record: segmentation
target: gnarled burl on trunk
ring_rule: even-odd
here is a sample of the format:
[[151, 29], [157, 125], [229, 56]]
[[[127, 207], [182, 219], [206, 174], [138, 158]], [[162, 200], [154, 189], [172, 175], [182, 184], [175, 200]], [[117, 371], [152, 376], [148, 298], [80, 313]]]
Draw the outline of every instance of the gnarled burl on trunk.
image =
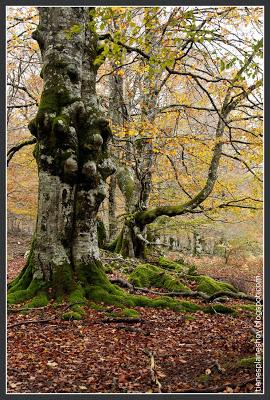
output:
[[27, 264], [21, 273], [10, 285], [8, 297], [10, 303], [23, 301], [31, 298], [41, 291], [55, 293], [55, 296], [74, 291], [75, 281], [80, 283], [81, 287], [107, 282], [100, 262], [96, 229], [96, 217], [99, 207], [105, 196], [105, 179], [114, 172], [115, 168], [107, 153], [107, 143], [111, 136], [111, 132], [108, 121], [99, 112], [95, 86], [98, 67], [94, 61], [99, 53], [97, 36], [92, 28], [94, 8], [85, 7], [39, 7], [40, 22], [32, 37], [38, 42], [41, 51], [43, 66], [41, 74], [44, 85], [37, 115], [29, 124], [30, 131], [37, 139], [34, 155], [38, 166], [39, 183], [38, 202], [38, 212], [35, 232]]

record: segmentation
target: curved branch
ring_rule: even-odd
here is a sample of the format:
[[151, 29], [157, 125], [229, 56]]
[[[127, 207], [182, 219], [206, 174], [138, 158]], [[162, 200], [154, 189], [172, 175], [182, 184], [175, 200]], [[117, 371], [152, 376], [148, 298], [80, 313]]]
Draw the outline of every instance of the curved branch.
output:
[[217, 174], [219, 163], [222, 153], [222, 148], [223, 144], [221, 140], [220, 140], [223, 135], [225, 125], [224, 121], [226, 120], [227, 114], [224, 110], [220, 114], [220, 116], [216, 132], [216, 136], [217, 142], [214, 147], [212, 160], [211, 161], [208, 172], [208, 176], [205, 185], [201, 191], [197, 195], [187, 202], [183, 204], [174, 206], [163, 206], [154, 208], [149, 210], [136, 213], [134, 217], [136, 223], [140, 226], [144, 226], [151, 223], [158, 217], [162, 215], [170, 216], [171, 217], [181, 215], [190, 212], [198, 206], [209, 196], [213, 189], [217, 178]]
[[[171, 217], [177, 216], [191, 212], [197, 207], [210, 195], [214, 188], [217, 177], [218, 168], [221, 156], [224, 155], [229, 156], [226, 154], [222, 153], [223, 143], [222, 139], [224, 132], [225, 126], [227, 126], [227, 118], [232, 110], [232, 103], [234, 107], [243, 98], [241, 97], [231, 103], [230, 102], [231, 87], [230, 89], [229, 87], [225, 96], [222, 108], [220, 112], [217, 110], [219, 118], [216, 133], [216, 143], [214, 147], [212, 159], [209, 167], [207, 179], [204, 187], [196, 196], [184, 204], [173, 206], [163, 206], [136, 213], [134, 217], [135, 222], [141, 227], [151, 223], [158, 217], [163, 215]], [[249, 87], [245, 93], [250, 93], [262, 84], [261, 80]], [[200, 84], [198, 85], [204, 89], [208, 93]], [[247, 164], [244, 161], [244, 163], [247, 168]], [[238, 159], [232, 156], [230, 157], [232, 158]], [[249, 169], [253, 173], [253, 171]]]
[[36, 143], [37, 141], [36, 137], [31, 139], [27, 140], [23, 142], [19, 143], [16, 145], [10, 148], [7, 153], [7, 165], [8, 167], [9, 163], [15, 154], [17, 152], [22, 148], [28, 145], [31, 145]]

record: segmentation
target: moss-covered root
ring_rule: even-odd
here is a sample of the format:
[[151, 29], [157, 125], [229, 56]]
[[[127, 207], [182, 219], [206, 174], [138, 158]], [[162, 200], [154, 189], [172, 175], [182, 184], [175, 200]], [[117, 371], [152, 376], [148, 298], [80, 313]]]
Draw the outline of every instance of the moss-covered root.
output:
[[225, 313], [235, 315], [237, 314], [233, 308], [226, 307], [221, 304], [217, 304], [212, 307], [203, 307], [190, 301], [181, 301], [166, 296], [154, 298], [149, 298], [145, 296], [129, 294], [117, 286], [110, 284], [106, 286], [89, 286], [86, 290], [86, 297], [91, 300], [98, 303], [102, 303], [110, 305], [114, 305], [120, 308], [133, 307], [139, 306], [140, 307], [167, 308], [179, 312], [195, 312], [200, 310], [209, 313]]
[[120, 318], [139, 318], [140, 316], [139, 312], [133, 309], [128, 308], [124, 308], [120, 311], [116, 312], [108, 312], [105, 314], [109, 317]]
[[82, 287], [78, 284], [68, 297], [68, 303], [70, 306], [69, 310], [62, 315], [62, 319], [67, 320], [74, 320], [72, 319], [81, 320], [85, 313], [83, 306], [86, 304], [85, 291]]
[[214, 304], [216, 305], [211, 305], [204, 308], [203, 310], [205, 313], [216, 314], [230, 314], [233, 316], [237, 316], [237, 311], [233, 308], [225, 306], [222, 304]]
[[10, 286], [7, 296], [7, 300], [8, 304], [12, 304], [21, 303], [31, 299], [33, 299], [33, 307], [42, 306], [45, 304], [45, 299], [44, 294], [40, 293], [44, 287], [44, 281], [37, 279], [33, 279], [29, 281], [28, 277], [24, 275], [28, 275], [27, 270], [17, 282]]
[[179, 301], [166, 296], [153, 299], [145, 296], [139, 295], [133, 295], [128, 293], [124, 291], [116, 285], [109, 284], [105, 287], [99, 286], [89, 286], [86, 290], [86, 297], [89, 299], [99, 303], [100, 302], [110, 305], [114, 305], [121, 308], [141, 306], [141, 307], [166, 308], [181, 312], [194, 312], [199, 310], [202, 308], [200, 306], [194, 303], [185, 301]]
[[162, 288], [166, 289], [170, 291], [189, 291], [191, 290], [177, 279], [172, 276], [169, 272], [164, 271], [164, 269], [158, 267], [150, 264], [140, 264], [130, 275], [129, 280], [134, 286], [150, 288], [151, 287]]
[[197, 282], [197, 286], [196, 290], [199, 292], [202, 292], [209, 295], [212, 295], [218, 292], [230, 292], [237, 293], [238, 291], [231, 284], [223, 282], [217, 281], [214, 279], [208, 276], [198, 275], [200, 276], [191, 276], [190, 278], [191, 280], [195, 280]]
[[44, 283], [41, 280], [33, 278], [32, 268], [33, 260], [33, 253], [35, 245], [35, 238], [33, 238], [28, 258], [26, 264], [17, 277], [13, 281], [8, 284], [8, 291], [7, 300], [8, 304], [14, 304], [23, 302], [34, 298], [37, 293], [44, 287]]
[[30, 302], [26, 304], [27, 309], [28, 308], [32, 308], [45, 307], [48, 305], [49, 301], [47, 293], [43, 291], [40, 291]]
[[186, 265], [177, 261], [173, 261], [169, 260], [162, 256], [161, 258], [160, 256], [158, 263], [162, 268], [167, 269], [172, 271], [177, 272], [184, 275], [187, 274], [191, 275], [196, 273], [196, 267], [192, 265]]

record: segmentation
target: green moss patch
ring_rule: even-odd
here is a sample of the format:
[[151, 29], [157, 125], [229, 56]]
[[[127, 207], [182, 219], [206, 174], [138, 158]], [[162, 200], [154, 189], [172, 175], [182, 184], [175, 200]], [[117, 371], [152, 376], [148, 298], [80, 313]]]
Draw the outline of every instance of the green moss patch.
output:
[[255, 368], [255, 362], [260, 360], [256, 359], [256, 356], [252, 356], [250, 357], [244, 358], [240, 360], [236, 363], [236, 367], [241, 368]]
[[106, 244], [107, 237], [106, 230], [105, 226], [102, 220], [101, 219], [97, 219], [97, 226], [98, 244], [99, 248], [104, 248]]
[[222, 304], [213, 304], [213, 305], [205, 307], [203, 310], [206, 313], [214, 314], [217, 313], [226, 314], [237, 315], [237, 314], [236, 310], [230, 307], [225, 306]]
[[190, 315], [185, 315], [184, 318], [186, 321], [192, 321], [196, 319], [194, 316]]
[[210, 277], [201, 275], [203, 276], [192, 276], [191, 280], [192, 279], [197, 281], [197, 291], [205, 293], [209, 295], [211, 295], [221, 291], [238, 293], [237, 292], [237, 291], [231, 284], [223, 282], [216, 281], [216, 280]]
[[122, 317], [131, 318], [136, 318], [140, 317], [140, 313], [135, 310], [127, 308], [125, 308], [118, 312], [111, 312], [105, 313], [109, 316], [114, 317], [124, 318]]
[[48, 299], [47, 295], [45, 293], [41, 293], [36, 296], [27, 304], [26, 303], [26, 307], [30, 308], [43, 307], [47, 306], [49, 302]]
[[[12, 304], [21, 303], [28, 300], [32, 299], [38, 291], [44, 287], [44, 282], [41, 282], [43, 281], [37, 279], [33, 279], [27, 289], [18, 290], [10, 291], [7, 296], [7, 300], [8, 304]], [[14, 289], [14, 287], [11, 288]]]
[[253, 305], [243, 305], [239, 306], [239, 309], [246, 311], [248, 311], [255, 312], [256, 310], [256, 305], [252, 304]]
[[108, 288], [102, 287], [93, 286], [86, 289], [86, 295], [89, 299], [106, 304], [110, 305], [114, 305], [124, 309], [128, 306], [129, 307], [134, 307], [138, 306], [142, 307], [165, 308], [171, 309], [175, 311], [182, 312], [195, 312], [201, 309], [201, 307], [194, 303], [186, 301], [179, 301], [166, 296], [155, 298], [149, 298], [145, 296], [139, 295], [132, 295], [125, 292], [121, 289], [116, 286], [112, 288], [109, 285]]
[[74, 286], [73, 275], [72, 269], [70, 264], [66, 263], [56, 267], [52, 276], [52, 280], [51, 287], [52, 287], [54, 296], [57, 297], [62, 295], [67, 292], [71, 292]]
[[94, 310], [99, 311], [105, 311], [106, 309], [105, 307], [99, 304], [93, 302], [89, 302], [88, 307]]
[[199, 375], [196, 379], [196, 381], [204, 384], [207, 384], [210, 378], [210, 375], [204, 374]]
[[170, 291], [190, 291], [190, 289], [174, 277], [169, 273], [158, 267], [150, 264], [140, 264], [130, 275], [129, 280], [134, 286], [141, 287], [153, 287], [166, 289]]
[[82, 317], [81, 313], [80, 313], [73, 311], [69, 311], [67, 312], [62, 315], [62, 319], [65, 320], [81, 320], [82, 318]]
[[[81, 307], [86, 304], [85, 292], [81, 285], [77, 284], [76, 288], [74, 289], [68, 297], [68, 302], [71, 306], [70, 311], [74, 312], [81, 315], [81, 317], [85, 314], [85, 310]], [[73, 319], [77, 319], [79, 318], [75, 318]]]
[[201, 307], [194, 303], [187, 301], [181, 301], [181, 306], [186, 310], [184, 311], [191, 312], [195, 312], [201, 309]]
[[75, 267], [78, 280], [82, 285], [82, 286], [86, 287], [91, 281], [91, 285], [101, 286], [106, 285], [109, 283], [109, 282], [102, 264], [100, 261], [96, 260], [91, 263], [87, 264], [88, 263], [77, 264]]
[[169, 260], [162, 256], [162, 257], [159, 258], [158, 264], [163, 268], [173, 271], [181, 273], [188, 273], [188, 266], [181, 264], [181, 263]]

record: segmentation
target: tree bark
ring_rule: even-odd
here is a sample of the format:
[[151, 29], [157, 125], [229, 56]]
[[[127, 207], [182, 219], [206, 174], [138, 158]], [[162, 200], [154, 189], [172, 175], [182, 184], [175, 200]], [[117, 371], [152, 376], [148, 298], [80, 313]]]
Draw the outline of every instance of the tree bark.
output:
[[[146, 225], [141, 227], [131, 216], [139, 212], [146, 210], [149, 206], [149, 202], [152, 185], [152, 170], [154, 162], [154, 157], [151, 134], [145, 130], [142, 138], [138, 138], [133, 145], [133, 152], [136, 159], [136, 164], [133, 168], [127, 167], [120, 168], [117, 174], [117, 179], [118, 185], [125, 199], [125, 211], [127, 216], [122, 230], [118, 238], [118, 242], [116, 245], [116, 251], [120, 253], [125, 257], [134, 257], [145, 258], [147, 229]], [[141, 95], [141, 123], [146, 125], [154, 123], [158, 98], [159, 88], [158, 87], [161, 75], [161, 71], [155, 72], [155, 66], [150, 64], [151, 72], [146, 73], [143, 79], [143, 89]], [[157, 45], [154, 31], [152, 25], [147, 22], [149, 20], [153, 23], [154, 18], [158, 24], [155, 14], [151, 9], [144, 8], [145, 22], [145, 35], [144, 39], [146, 43], [151, 49], [150, 54], [154, 57]], [[121, 97], [123, 100], [123, 89], [122, 87]], [[127, 147], [131, 144], [127, 142]]]
[[110, 180], [109, 185], [109, 211], [108, 209], [109, 217], [109, 239], [110, 241], [114, 240], [117, 230], [116, 208], [116, 177], [113, 175]]
[[34, 152], [38, 167], [39, 182], [38, 201], [38, 210], [35, 234], [27, 264], [23, 271], [10, 287], [10, 301], [22, 300], [32, 296], [41, 289], [50, 289], [55, 294], [69, 292], [74, 288], [74, 280], [79, 281], [82, 286], [96, 284], [107, 281], [100, 263], [97, 236], [96, 217], [99, 206], [105, 196], [105, 179], [115, 171], [107, 152], [107, 143], [111, 136], [111, 132], [108, 123], [99, 113], [95, 85], [98, 66], [93, 63], [98, 53], [97, 37], [91, 28], [93, 8], [85, 7], [39, 7], [40, 20], [38, 27], [33, 36], [38, 42], [41, 51], [43, 63], [42, 74], [44, 85], [38, 112], [29, 125], [30, 132], [38, 139]]
[[[109, 87], [110, 87], [109, 110], [109, 114], [114, 126], [116, 126], [119, 130], [123, 125], [125, 120], [127, 120], [127, 111], [124, 103], [123, 84], [123, 80], [122, 76], [115, 74], [110, 76]], [[109, 208], [108, 212], [109, 226], [109, 238], [111, 242], [115, 238], [117, 231], [116, 206], [116, 186], [117, 184], [115, 175], [113, 175], [110, 180], [109, 185]], [[119, 152], [115, 153], [115, 148], [114, 151], [114, 160], [116, 164], [119, 157]], [[115, 68], [116, 66], [113, 62], [111, 67]]]

